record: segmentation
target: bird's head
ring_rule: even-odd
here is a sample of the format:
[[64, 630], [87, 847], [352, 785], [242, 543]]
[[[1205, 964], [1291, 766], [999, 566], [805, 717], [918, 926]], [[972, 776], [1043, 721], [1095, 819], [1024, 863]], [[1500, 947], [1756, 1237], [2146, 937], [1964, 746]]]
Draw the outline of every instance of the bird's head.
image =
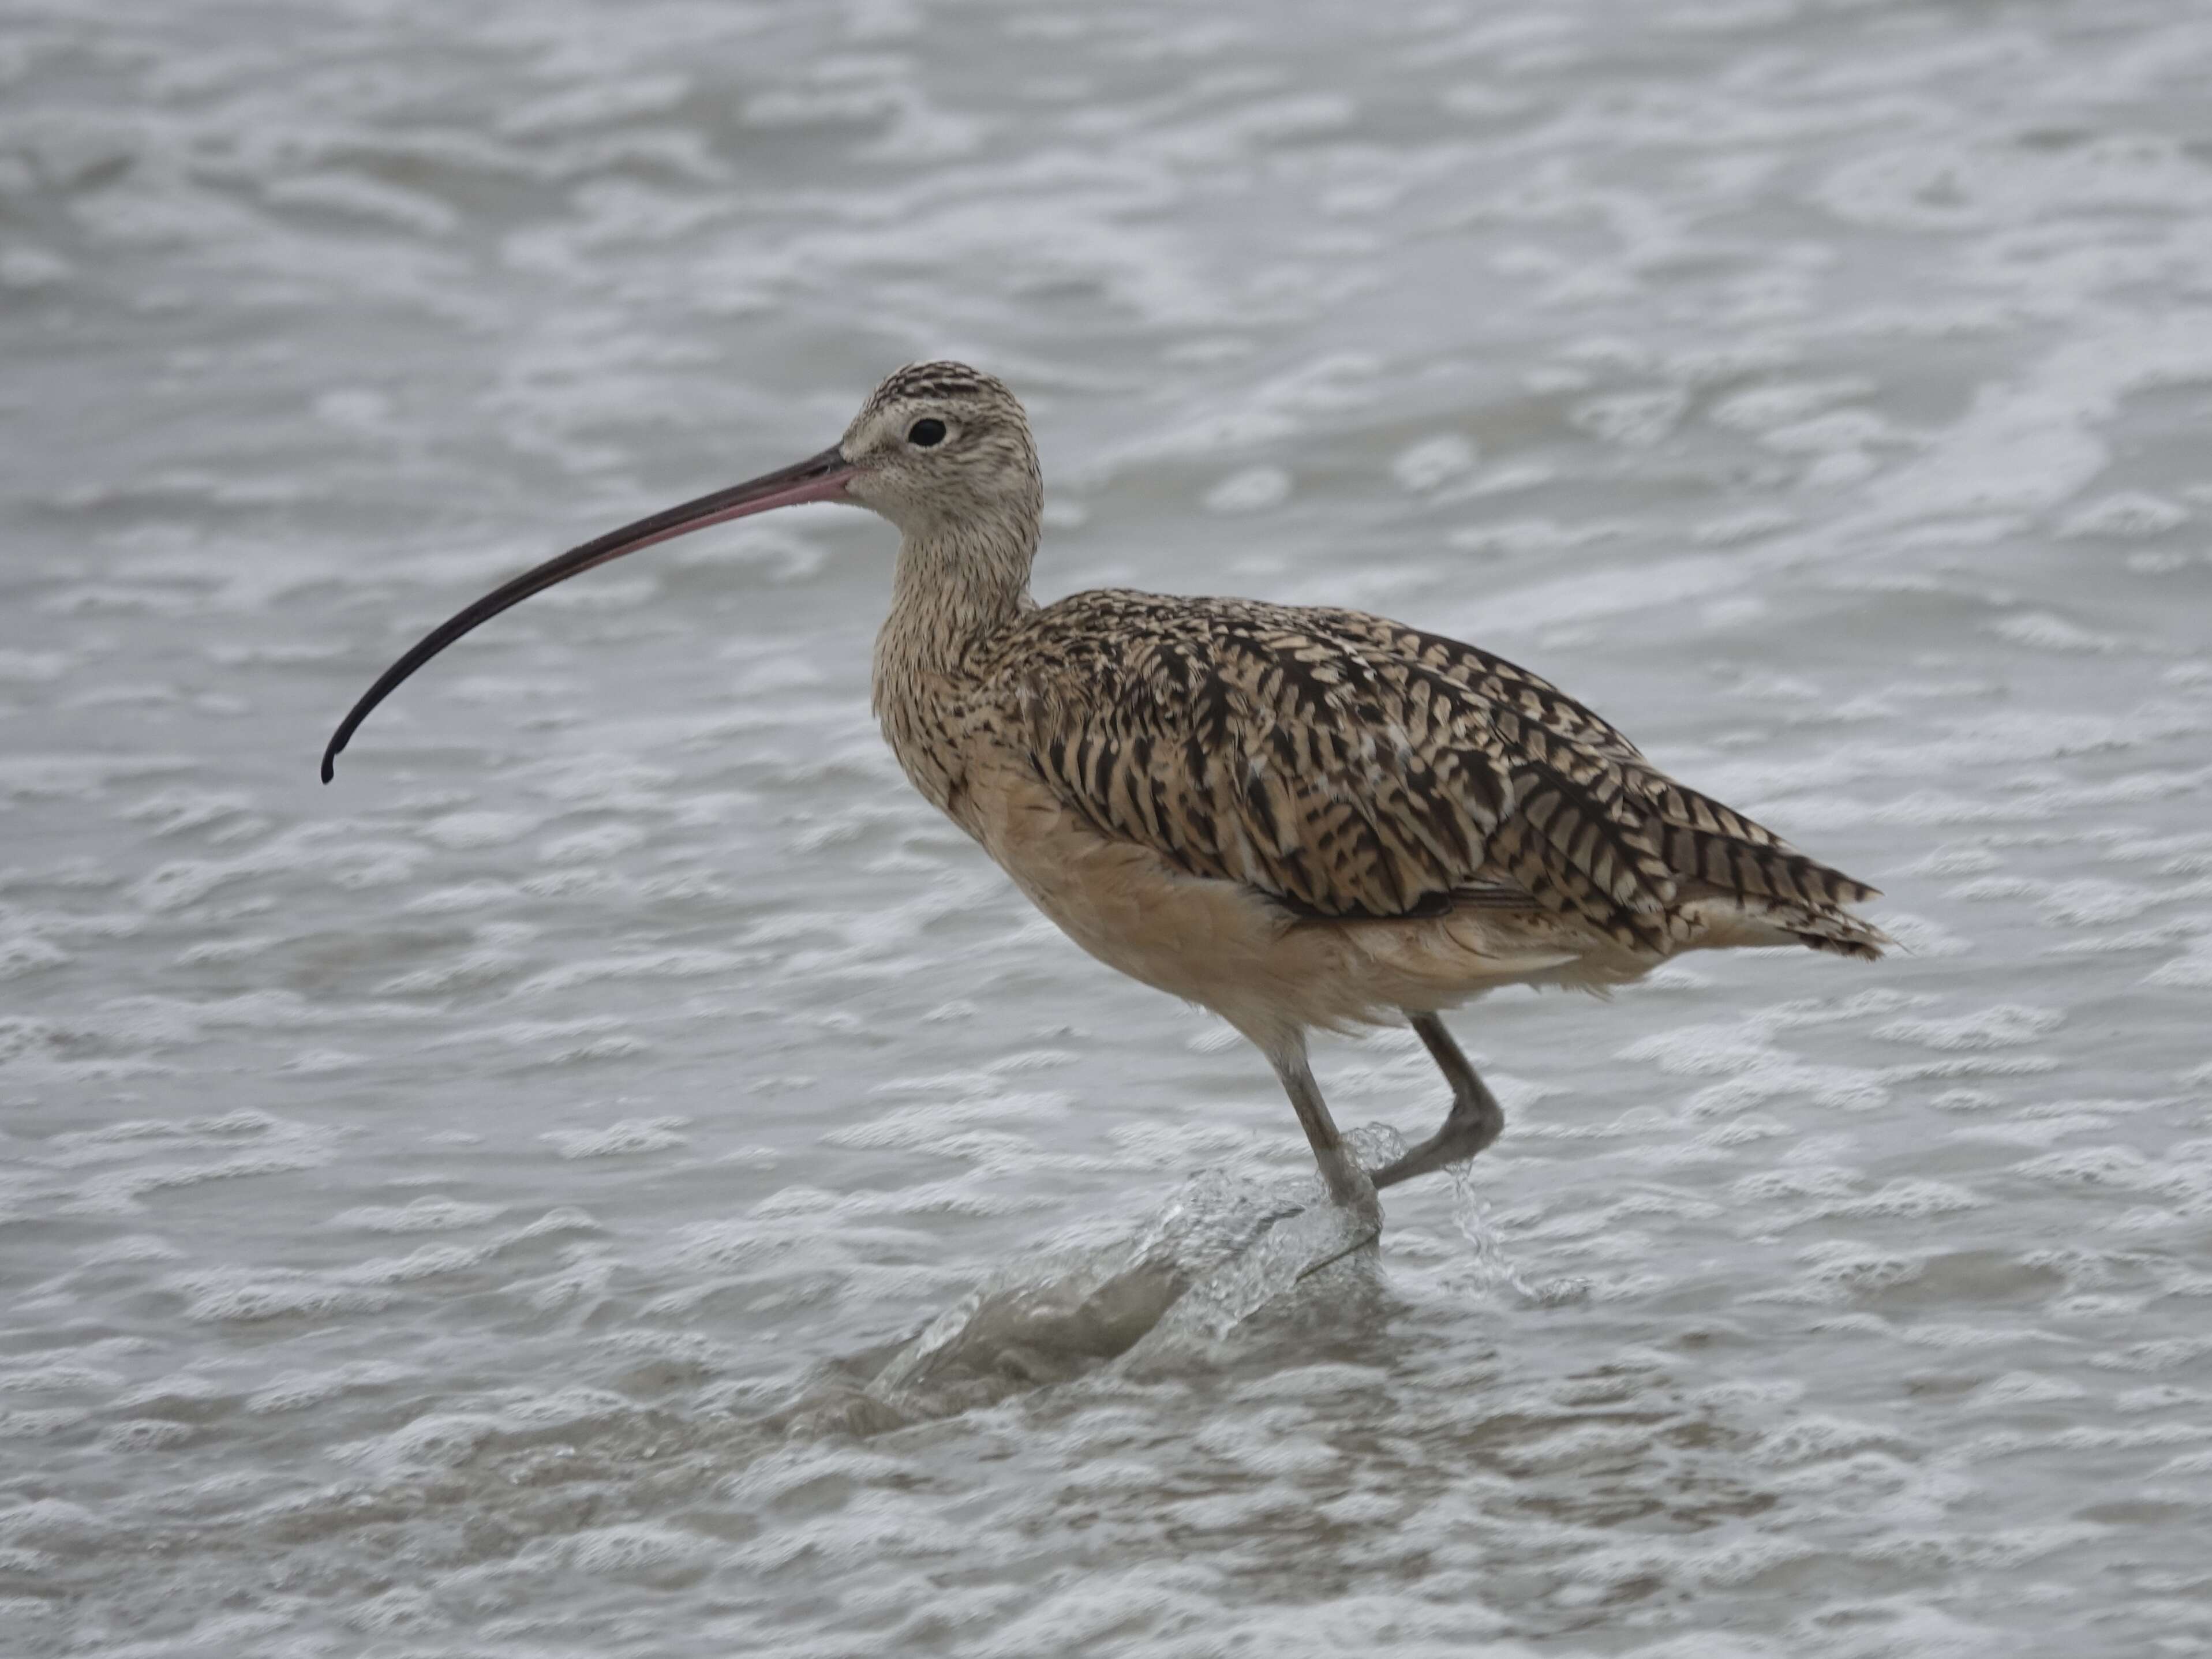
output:
[[932, 362], [909, 366], [893, 374], [878, 386], [848, 428], [837, 448], [853, 467], [846, 497], [880, 514], [913, 538], [963, 534], [1003, 527], [1034, 537], [1042, 488], [1036, 454], [1023, 407], [1002, 381], [959, 363]]
[[943, 544], [959, 556], [990, 556], [1017, 565], [1024, 577], [1037, 532], [1042, 490], [1036, 453], [1022, 406], [1004, 383], [963, 364], [934, 362], [902, 368], [877, 387], [837, 444], [793, 465], [651, 515], [549, 560], [488, 593], [434, 629], [387, 669], [348, 713], [325, 748], [320, 772], [330, 782], [336, 757], [367, 715], [417, 668], [477, 626], [527, 598], [568, 578], [659, 542], [776, 507], [817, 501], [839, 501], [870, 507], [901, 528], [909, 543]]

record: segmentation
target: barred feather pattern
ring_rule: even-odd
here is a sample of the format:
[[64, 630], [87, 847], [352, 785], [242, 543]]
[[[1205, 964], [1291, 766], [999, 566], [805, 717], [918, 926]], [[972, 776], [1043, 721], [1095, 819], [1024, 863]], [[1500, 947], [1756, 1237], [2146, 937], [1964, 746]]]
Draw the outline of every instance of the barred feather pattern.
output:
[[1358, 611], [1103, 589], [1022, 611], [981, 639], [945, 689], [961, 707], [934, 709], [935, 748], [962, 734], [1017, 748], [1059, 799], [1104, 837], [1146, 846], [1185, 872], [1243, 883], [1307, 924], [1437, 916], [1465, 904], [1543, 910], [1646, 960], [1697, 945], [1716, 900], [1815, 949], [1872, 958], [1887, 940], [1845, 907], [1878, 897], [1877, 890], [1802, 854], [1761, 825], [1667, 777], [1615, 728], [1541, 678], [1475, 647]]

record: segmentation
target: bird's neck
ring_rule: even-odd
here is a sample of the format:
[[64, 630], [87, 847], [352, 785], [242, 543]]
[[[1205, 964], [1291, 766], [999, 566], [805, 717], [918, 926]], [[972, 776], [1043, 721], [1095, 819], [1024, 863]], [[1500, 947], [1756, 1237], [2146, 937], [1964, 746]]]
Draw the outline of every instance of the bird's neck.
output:
[[1029, 595], [1030, 572], [1036, 545], [1036, 530], [1032, 521], [1000, 525], [975, 524], [907, 532], [902, 539], [895, 569], [891, 609], [878, 639], [877, 655], [878, 692], [885, 670], [957, 678], [969, 671], [982, 644], [1034, 605]]
[[905, 534], [896, 566], [892, 606], [875, 643], [872, 668], [872, 703], [883, 732], [908, 776], [924, 797], [974, 832], [963, 808], [968, 760], [962, 714], [967, 692], [988, 670], [993, 640], [1035, 605], [1028, 592], [1029, 569], [1036, 543], [1034, 520], [994, 539], [972, 526], [955, 535]]

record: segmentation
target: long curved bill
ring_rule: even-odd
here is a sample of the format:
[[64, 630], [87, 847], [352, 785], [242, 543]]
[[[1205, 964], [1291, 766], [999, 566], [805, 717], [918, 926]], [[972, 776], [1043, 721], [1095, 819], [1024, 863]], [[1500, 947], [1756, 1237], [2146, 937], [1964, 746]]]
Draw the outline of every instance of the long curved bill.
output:
[[386, 670], [352, 707], [329, 740], [321, 761], [320, 776], [326, 785], [333, 779], [335, 758], [369, 714], [396, 688], [436, 654], [484, 622], [526, 599], [570, 577], [655, 544], [744, 516], [781, 507], [842, 498], [855, 470], [836, 446], [791, 466], [662, 511], [576, 547], [511, 580], [434, 629]]

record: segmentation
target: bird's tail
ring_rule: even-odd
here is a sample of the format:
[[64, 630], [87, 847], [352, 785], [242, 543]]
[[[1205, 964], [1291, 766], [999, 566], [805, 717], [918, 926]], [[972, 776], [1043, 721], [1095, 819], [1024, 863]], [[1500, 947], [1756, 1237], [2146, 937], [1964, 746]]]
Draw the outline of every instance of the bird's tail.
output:
[[[1864, 960], [1878, 960], [1894, 942], [1882, 929], [1846, 908], [1881, 897], [1879, 890], [1791, 852], [1778, 855], [1798, 867], [1793, 884], [1804, 897], [1719, 888], [1707, 884], [1693, 884], [1680, 910], [1700, 924], [1699, 945], [1801, 945], [1817, 951]], [[1761, 849], [1766, 860], [1777, 860], [1777, 849]]]
[[1764, 826], [1699, 793], [1655, 774], [1642, 781], [1642, 805], [1659, 820], [1643, 831], [1657, 863], [1674, 876], [1679, 911], [1695, 916], [1711, 931], [1701, 943], [1798, 944], [1830, 953], [1872, 960], [1894, 942], [1878, 927], [1852, 912], [1852, 908], [1881, 897], [1880, 890], [1802, 854]]
[[[1816, 917], [1814, 925], [1792, 929], [1798, 941], [1814, 950], [1869, 961], [1878, 959], [1896, 942], [1881, 928], [1849, 912], [1835, 911]], [[1874, 890], [1865, 890], [1870, 896], [1878, 896]]]

